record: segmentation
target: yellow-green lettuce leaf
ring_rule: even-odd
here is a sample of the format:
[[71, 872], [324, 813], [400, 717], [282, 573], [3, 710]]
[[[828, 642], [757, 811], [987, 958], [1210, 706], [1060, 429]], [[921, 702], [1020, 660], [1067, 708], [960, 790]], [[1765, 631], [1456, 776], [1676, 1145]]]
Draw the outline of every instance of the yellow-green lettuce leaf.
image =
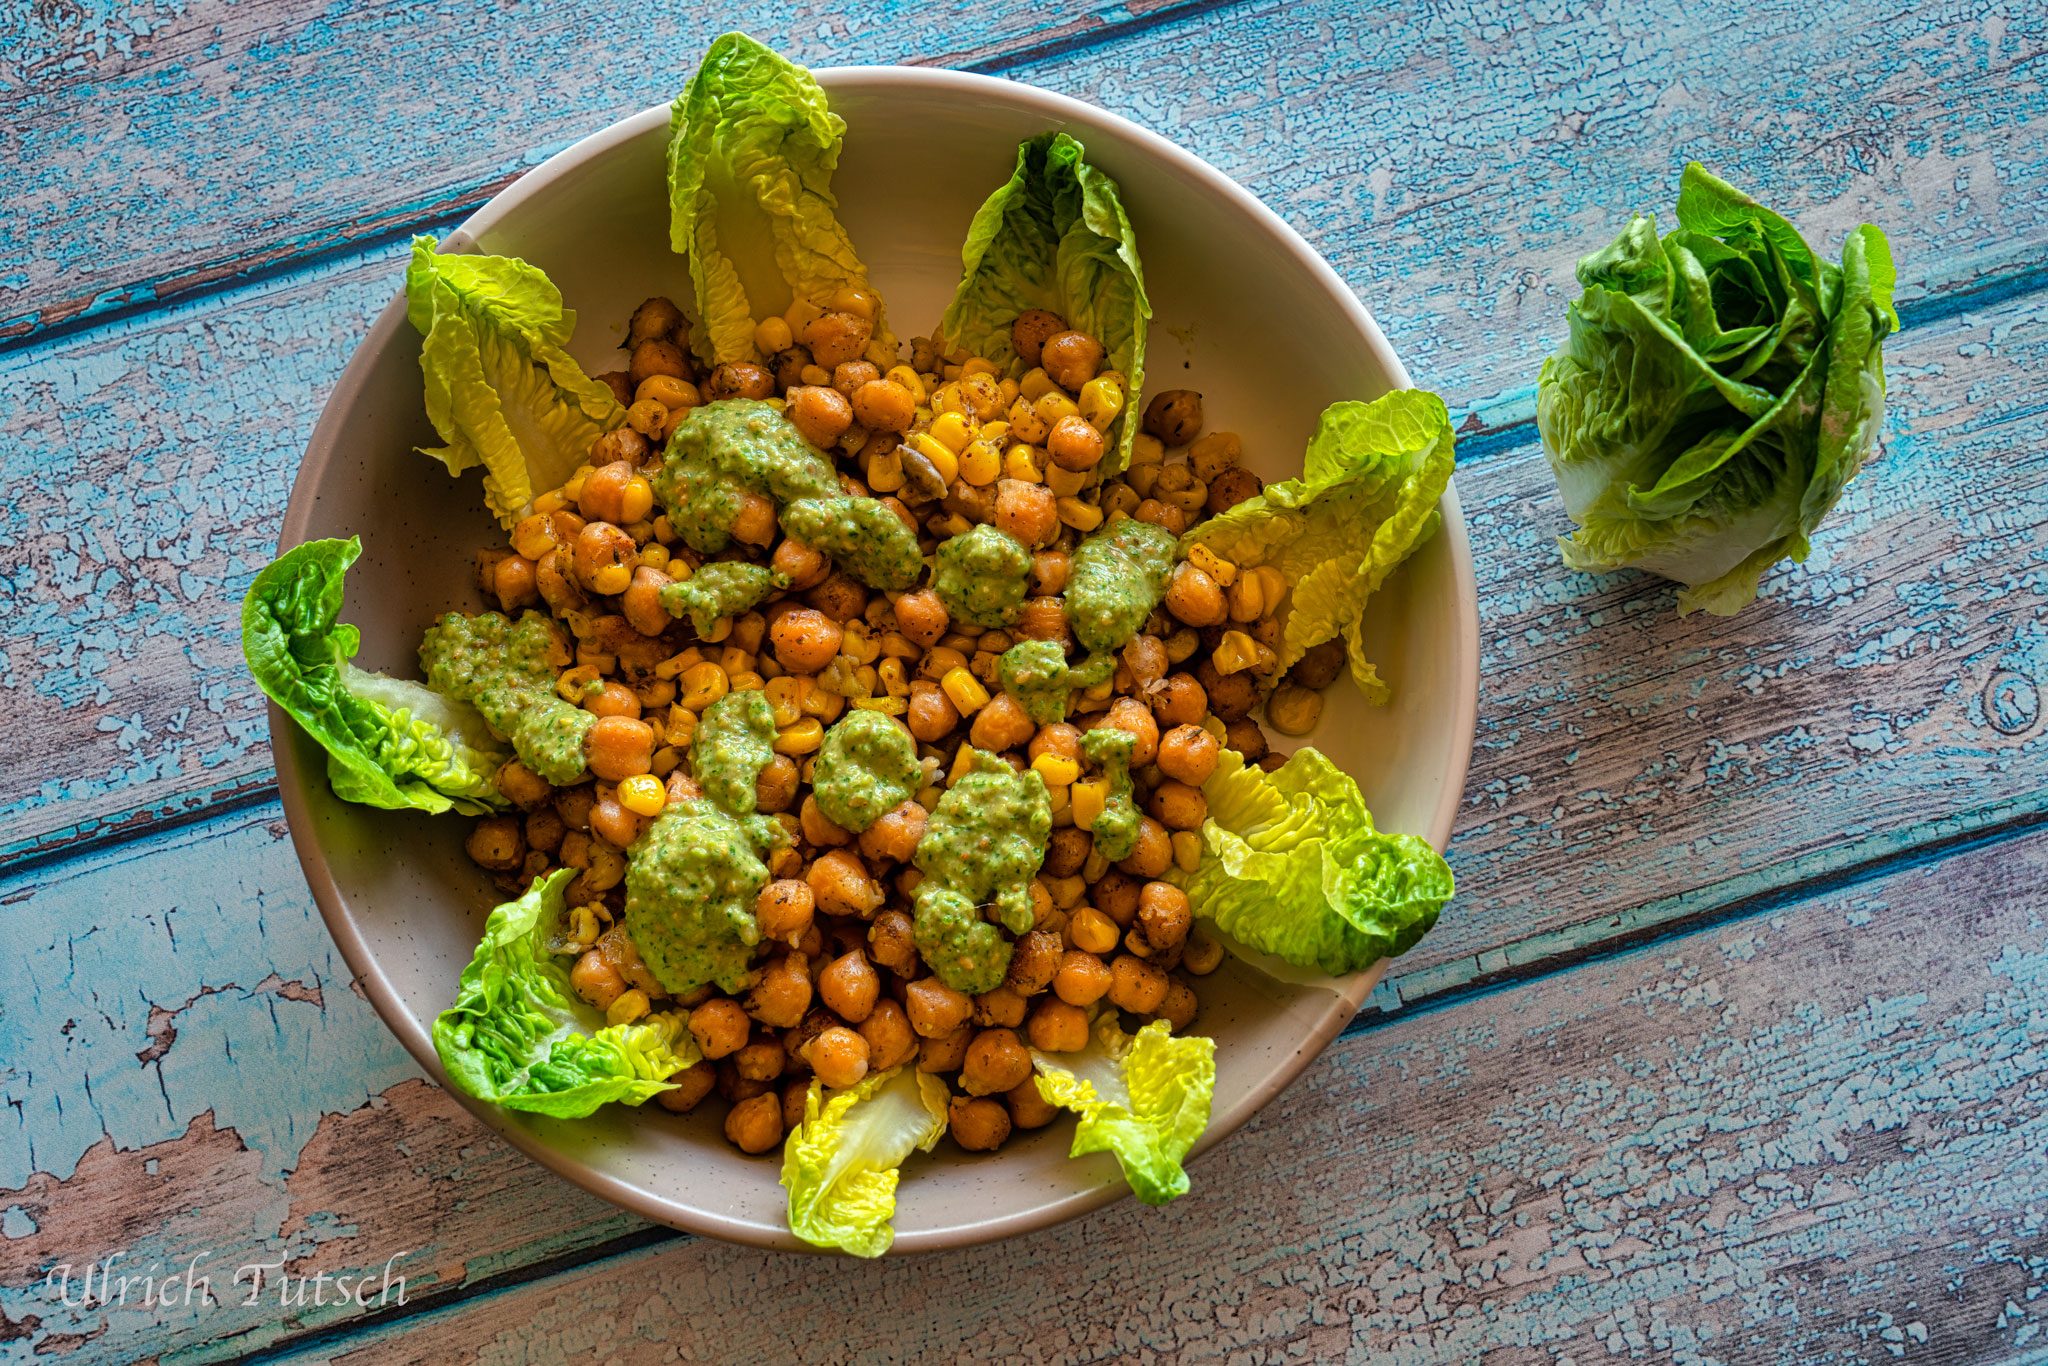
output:
[[1045, 1101], [1079, 1115], [1070, 1157], [1105, 1151], [1112, 1152], [1140, 1202], [1159, 1205], [1186, 1193], [1190, 1181], [1181, 1163], [1208, 1124], [1216, 1077], [1213, 1039], [1197, 1036], [1173, 1037], [1168, 1021], [1155, 1020], [1129, 1036], [1120, 1029], [1115, 1011], [1106, 1011], [1092, 1025], [1090, 1044], [1078, 1053], [1050, 1054], [1032, 1050], [1036, 1087]]
[[915, 1150], [929, 1152], [946, 1131], [947, 1088], [937, 1078], [906, 1066], [873, 1075], [827, 1098], [815, 1079], [807, 1095], [804, 1121], [786, 1139], [781, 1181], [787, 1192], [789, 1225], [796, 1235], [814, 1246], [835, 1248], [866, 1258], [879, 1256], [891, 1247], [899, 1168]]

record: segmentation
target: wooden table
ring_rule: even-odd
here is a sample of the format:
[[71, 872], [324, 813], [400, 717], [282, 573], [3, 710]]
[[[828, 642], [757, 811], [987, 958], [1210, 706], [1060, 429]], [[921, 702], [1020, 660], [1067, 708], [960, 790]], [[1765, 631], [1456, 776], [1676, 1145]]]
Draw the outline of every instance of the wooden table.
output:
[[[308, 428], [369, 317], [396, 288], [406, 236], [446, 228], [542, 155], [672, 92], [715, 30], [698, 10], [472, 0], [329, 7], [304, 1], [10, 5], [0, 19], [0, 408], [3, 764], [0, 793], [0, 1358], [405, 1360], [1062, 1358], [1747, 1361], [2024, 1360], [2048, 1350], [2048, 747], [2039, 691], [2048, 665], [2048, 13], [2032, 3], [1610, 5], [1432, 4], [1419, 16], [1319, 0], [1154, 0], [1053, 14], [1020, 0], [800, 11], [744, 0], [721, 15], [815, 63], [924, 60], [995, 72], [1096, 100], [1204, 154], [1295, 223], [1368, 300], [1419, 382], [1444, 393], [1462, 424], [1459, 481], [1478, 562], [1485, 651], [1478, 749], [1453, 850], [1460, 897], [1347, 1034], [1279, 1102], [1195, 1170], [1195, 1194], [1160, 1212], [1129, 1204], [999, 1247], [867, 1266], [746, 1251], [650, 1228], [555, 1180], [496, 1141], [420, 1074], [353, 989], [285, 841], [258, 695], [239, 664], [237, 603], [269, 548]], [[1830, 250], [1860, 220], [1888, 227], [1904, 278], [1884, 457], [1853, 484], [1803, 568], [1778, 570], [1739, 618], [1677, 620], [1665, 585], [1566, 573], [1551, 540], [1564, 524], [1530, 422], [1534, 370], [1561, 330], [1573, 264], [1636, 206], [1669, 208], [1681, 162], [1695, 155], [1789, 213]], [[47, 1274], [119, 1254], [114, 1274], [210, 1274], [217, 1303], [62, 1302]], [[283, 1262], [305, 1300], [244, 1305], [235, 1267]], [[369, 1305], [340, 1304], [320, 1273], [369, 1273]], [[406, 1303], [380, 1289], [394, 1253]]]

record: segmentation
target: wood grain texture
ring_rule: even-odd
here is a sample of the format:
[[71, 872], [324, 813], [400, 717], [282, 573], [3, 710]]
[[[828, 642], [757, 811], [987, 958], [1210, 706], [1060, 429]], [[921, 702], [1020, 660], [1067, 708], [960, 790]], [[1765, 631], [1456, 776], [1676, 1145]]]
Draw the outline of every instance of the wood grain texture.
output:
[[2039, 1348], [2048, 1325], [2048, 1230], [2040, 1220], [2040, 1156], [2048, 1142], [2048, 963], [2037, 887], [2048, 870], [2048, 837], [2034, 836], [1899, 873], [1808, 904], [1488, 995], [1473, 1008], [1412, 1014], [1343, 1041], [1246, 1130], [1193, 1169], [1194, 1193], [1164, 1210], [1121, 1204], [1078, 1223], [993, 1247], [878, 1264], [832, 1264], [678, 1239], [319, 1347], [318, 1358], [342, 1363], [753, 1360], [908, 1362], [937, 1360], [1534, 1362], [1644, 1360], [1698, 1363], [1991, 1361]]
[[[546, 156], [625, 115], [673, 98], [711, 39], [730, 28], [748, 31], [801, 61], [847, 65], [920, 61], [984, 67], [1047, 48], [1065, 50], [1128, 17], [1123, 5], [985, 0], [936, 8], [892, 1], [852, 15], [837, 5], [751, 3], [662, 12], [616, 1], [578, 6], [457, 0], [428, 7], [396, 2], [333, 6], [309, 0], [168, 0], [143, 6], [87, 1], [13, 6], [0, 19], [0, 81], [15, 108], [0, 130], [11, 207], [0, 234], [0, 337], [30, 333], [63, 321], [162, 300], [315, 253], [345, 249], [426, 221], [466, 212]], [[77, 167], [91, 162], [95, 194], [77, 194]]]

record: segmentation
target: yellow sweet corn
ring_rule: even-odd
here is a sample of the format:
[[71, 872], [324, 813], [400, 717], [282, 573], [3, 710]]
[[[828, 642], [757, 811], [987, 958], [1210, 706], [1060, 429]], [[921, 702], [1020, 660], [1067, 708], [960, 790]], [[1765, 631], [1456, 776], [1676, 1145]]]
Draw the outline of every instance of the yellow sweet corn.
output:
[[1078, 397], [1078, 409], [1081, 416], [1098, 431], [1106, 431], [1123, 409], [1124, 393], [1121, 381], [1114, 376], [1100, 375], [1084, 384]]
[[1039, 418], [1029, 401], [1020, 397], [1009, 406], [1007, 426], [1010, 435], [1019, 441], [1033, 444], [1042, 443], [1049, 434], [1049, 426]]
[[534, 500], [532, 509], [535, 514], [545, 517], [566, 509], [567, 501], [559, 489], [543, 492]]
[[881, 636], [881, 652], [886, 657], [899, 660], [919, 658], [923, 653], [923, 649], [897, 631], [890, 631]]
[[801, 705], [804, 692], [811, 684], [810, 678], [781, 677], [769, 680], [764, 690], [772, 711], [775, 725], [778, 730], [794, 725], [803, 715]]
[[555, 687], [558, 694], [563, 700], [579, 705], [593, 688], [599, 684], [599, 670], [592, 665], [580, 664], [563, 672], [557, 679]]
[[1035, 402], [1038, 398], [1057, 387], [1042, 367], [1034, 367], [1026, 372], [1019, 380], [1019, 390], [1021, 397], [1030, 402]]
[[907, 697], [910, 690], [909, 682], [902, 658], [891, 655], [883, 658], [877, 668], [877, 675], [884, 690], [890, 697]]
[[940, 680], [941, 688], [963, 716], [971, 715], [989, 702], [990, 696], [983, 684], [968, 668], [956, 667], [948, 671]]
[[1070, 801], [1074, 824], [1079, 828], [1091, 829], [1104, 811], [1109, 790], [1109, 783], [1105, 778], [1074, 782], [1070, 788]]
[[928, 432], [920, 432], [912, 435], [906, 444], [930, 461], [938, 472], [943, 483], [950, 486], [957, 478], [959, 466], [957, 456], [951, 448]]
[[872, 492], [880, 495], [900, 491], [906, 483], [900, 448], [892, 446], [870, 456], [865, 467], [866, 480]]
[[1048, 428], [1056, 425], [1062, 417], [1079, 415], [1079, 409], [1074, 400], [1062, 391], [1055, 389], [1039, 397], [1033, 404], [1034, 412]]
[[729, 676], [751, 671], [755, 663], [753, 654], [734, 645], [728, 645], [720, 652], [719, 663]]
[[1093, 471], [1074, 471], [1049, 463], [1043, 471], [1043, 481], [1059, 497], [1073, 497], [1086, 488], [1092, 476]]
[[1164, 459], [1165, 449], [1163, 443], [1159, 438], [1148, 433], [1140, 433], [1134, 438], [1130, 463], [1132, 467], [1161, 464]]
[[1084, 534], [1101, 525], [1103, 514], [1100, 509], [1086, 503], [1075, 497], [1056, 498], [1056, 510], [1059, 521]]
[[973, 748], [970, 744], [962, 743], [957, 748], [947, 779], [948, 786], [955, 785], [965, 776], [973, 770], [975, 763]]
[[1174, 862], [1183, 873], [1193, 874], [1198, 868], [1203, 850], [1201, 837], [1197, 832], [1182, 830], [1173, 833], [1170, 840]]
[[1238, 570], [1235, 564], [1217, 555], [1205, 545], [1197, 545], [1188, 552], [1187, 558], [1189, 562], [1206, 573], [1221, 586], [1229, 587], [1236, 578]]
[[704, 659], [701, 649], [695, 646], [691, 646], [656, 665], [656, 678], [673, 680]]
[[1034, 448], [1028, 444], [1018, 444], [1010, 447], [1004, 456], [1003, 477], [1034, 483], [1042, 482], [1042, 475]]
[[982, 374], [994, 377], [1000, 374], [999, 368], [992, 362], [977, 356], [967, 360], [960, 368], [963, 377]]
[[1077, 762], [1063, 755], [1049, 751], [1040, 755], [1032, 762], [1031, 767], [1049, 787], [1068, 785], [1078, 779], [1081, 769]]
[[884, 377], [908, 390], [912, 394], [915, 404], [922, 405], [927, 401], [928, 389], [919, 373], [909, 366], [899, 364], [889, 369]]
[[1267, 669], [1278, 661], [1270, 648], [1260, 644], [1245, 632], [1232, 630], [1224, 633], [1211, 658], [1219, 673], [1227, 675], [1251, 669]]
[[715, 663], [702, 662], [684, 671], [680, 678], [681, 693], [680, 705], [688, 711], [699, 712], [726, 695], [731, 687], [726, 671]]
[[1105, 875], [1110, 866], [1110, 861], [1099, 852], [1092, 849], [1084, 862], [1081, 875], [1084, 881], [1091, 883], [1098, 881]]
[[855, 699], [850, 705], [858, 709], [878, 712], [890, 715], [904, 715], [907, 711], [907, 698], [897, 696], [881, 696]]
[[621, 805], [638, 815], [649, 817], [659, 814], [666, 804], [666, 790], [661, 780], [650, 774], [641, 774], [624, 779], [618, 786], [617, 796]]
[[773, 745], [774, 751], [794, 757], [813, 753], [821, 746], [823, 735], [822, 725], [814, 718], [806, 718], [795, 725], [779, 731]]
[[931, 436], [956, 455], [965, 450], [973, 438], [974, 433], [966, 417], [957, 412], [947, 411], [935, 417], [929, 430]]
[[999, 477], [1002, 466], [1002, 456], [996, 444], [986, 439], [976, 439], [961, 453], [959, 467], [960, 477], [971, 486], [982, 487], [992, 483]]
[[830, 311], [850, 313], [865, 320], [872, 321], [876, 310], [876, 299], [872, 292], [858, 287], [849, 285], [841, 287], [832, 296], [829, 302]]
[[624, 992], [613, 1001], [606, 1011], [607, 1022], [611, 1025], [622, 1025], [637, 1021], [648, 1013], [650, 1003], [647, 994], [637, 987]]
[[937, 416], [947, 413], [964, 414], [968, 411], [968, 405], [957, 382], [949, 380], [930, 393], [929, 405], [936, 421]]
[[758, 672], [746, 671], [729, 676], [730, 689], [735, 692], [750, 691], [761, 691], [765, 686], [766, 681]]
[[552, 552], [557, 544], [550, 519], [547, 515], [537, 512], [522, 519], [515, 528], [511, 537], [511, 545], [518, 554], [530, 560], [538, 560]]
[[639, 564], [658, 570], [665, 571], [670, 560], [670, 554], [667, 548], [657, 543], [649, 543], [642, 548], [639, 555]]
[[793, 337], [802, 337], [812, 322], [822, 316], [825, 310], [813, 301], [800, 298], [793, 301], [782, 317], [789, 327]]

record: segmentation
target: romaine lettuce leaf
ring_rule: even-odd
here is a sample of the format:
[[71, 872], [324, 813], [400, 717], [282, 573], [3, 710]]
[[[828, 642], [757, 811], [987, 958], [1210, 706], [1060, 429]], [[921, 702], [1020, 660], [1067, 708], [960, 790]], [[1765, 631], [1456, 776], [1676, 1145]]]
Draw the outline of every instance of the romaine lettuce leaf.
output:
[[[706, 365], [762, 360], [752, 338], [756, 322], [782, 315], [799, 299], [823, 307], [836, 292], [848, 287], [871, 290], [866, 269], [836, 215], [837, 202], [831, 189], [845, 128], [810, 73], [742, 33], [727, 33], [714, 41], [686, 90], [673, 104], [667, 156], [672, 248], [689, 259], [698, 317], [691, 344]], [[878, 304], [868, 357], [884, 369], [895, 362], [896, 344]]]
[[906, 1066], [875, 1074], [827, 1099], [814, 1079], [805, 1101], [805, 1119], [786, 1139], [781, 1181], [788, 1193], [788, 1219], [793, 1233], [814, 1246], [837, 1248], [861, 1257], [878, 1257], [891, 1247], [899, 1168], [915, 1150], [930, 1152], [946, 1131], [947, 1088], [938, 1078]]
[[1202, 828], [1204, 855], [1194, 874], [1168, 873], [1190, 896], [1193, 911], [1248, 947], [1271, 953], [1298, 966], [1341, 976], [1406, 951], [1430, 929], [1454, 888], [1450, 866], [1425, 840], [1413, 835], [1377, 832], [1355, 782], [1313, 747], [1304, 747], [1271, 774], [1245, 763], [1235, 750], [1223, 749], [1218, 767], [1202, 788], [1210, 810]]
[[700, 1059], [683, 1011], [659, 1012], [629, 1024], [607, 1026], [603, 1014], [579, 999], [571, 988], [566, 967], [548, 951], [564, 913], [563, 890], [576, 871], [565, 867], [536, 880], [524, 895], [491, 911], [474, 958], [461, 975], [456, 1002], [438, 1016], [432, 1032], [436, 1051], [453, 1084], [469, 1096], [512, 1109], [565, 1118], [584, 1117], [610, 1101], [636, 1105], [669, 1088], [667, 1078]]
[[1346, 639], [1354, 678], [1370, 701], [1384, 702], [1388, 691], [1362, 649], [1363, 619], [1368, 599], [1439, 525], [1438, 502], [1449, 483], [1454, 463], [1454, 434], [1443, 400], [1426, 391], [1401, 389], [1369, 402], [1344, 401], [1327, 407], [1307, 448], [1302, 477], [1268, 485], [1261, 494], [1191, 529], [1182, 539], [1182, 554], [1199, 545], [1242, 567], [1266, 564], [1278, 567], [1292, 589], [1277, 664], [1284, 671], [1309, 648], [1342, 635]]
[[506, 529], [515, 525], [538, 494], [560, 486], [587, 457], [596, 438], [625, 422], [624, 411], [607, 385], [588, 376], [564, 350], [576, 319], [544, 272], [516, 258], [468, 254], [437, 255], [435, 238], [415, 236], [405, 284], [409, 320], [423, 337], [421, 363], [429, 419], [447, 445], [423, 450], [456, 474], [481, 464], [487, 503]]
[[1137, 399], [1143, 383], [1146, 332], [1151, 313], [1132, 226], [1121, 205], [1117, 183], [1084, 159], [1084, 146], [1066, 133], [1047, 133], [1021, 144], [1011, 179], [987, 199], [973, 218], [962, 253], [964, 273], [939, 327], [941, 342], [1006, 366], [1015, 359], [1010, 329], [1018, 314], [1032, 308], [1047, 309], [1103, 344], [1110, 368], [1124, 374], [1126, 398], [1114, 449], [1100, 467], [1105, 478], [1125, 468], [1137, 429]]
[[1037, 1090], [1047, 1102], [1080, 1115], [1069, 1156], [1105, 1151], [1113, 1153], [1139, 1201], [1160, 1205], [1187, 1192], [1190, 1181], [1181, 1163], [1208, 1124], [1215, 1083], [1214, 1040], [1198, 1036], [1172, 1037], [1168, 1022], [1155, 1019], [1130, 1036], [1121, 1032], [1115, 1011], [1107, 1011], [1094, 1022], [1090, 1046], [1075, 1054], [1048, 1054], [1032, 1049]]
[[1895, 272], [1885, 234], [1867, 224], [1848, 234], [1839, 266], [1819, 258], [1791, 224], [1692, 163], [1681, 178], [1677, 228], [1659, 239], [1654, 216], [1636, 214], [1612, 244], [1578, 262], [1582, 296], [1568, 307], [1569, 338], [1544, 364], [1538, 380], [1538, 422], [1548, 459], [1576, 531], [1560, 543], [1566, 565], [1595, 573], [1637, 567], [1680, 582], [1679, 611], [1731, 615], [1754, 599], [1762, 572], [1781, 559], [1805, 560], [1812, 533], [1872, 451], [1882, 424], [1884, 395], [1881, 342], [1899, 326], [1892, 300]]
[[244, 657], [259, 687], [327, 750], [330, 785], [342, 799], [379, 808], [484, 813], [506, 805], [495, 786], [495, 772], [512, 755], [474, 709], [420, 684], [359, 670], [349, 663], [359, 647], [358, 630], [339, 621], [346, 570], [361, 553], [360, 539], [313, 541], [291, 549], [256, 575], [242, 607]]

